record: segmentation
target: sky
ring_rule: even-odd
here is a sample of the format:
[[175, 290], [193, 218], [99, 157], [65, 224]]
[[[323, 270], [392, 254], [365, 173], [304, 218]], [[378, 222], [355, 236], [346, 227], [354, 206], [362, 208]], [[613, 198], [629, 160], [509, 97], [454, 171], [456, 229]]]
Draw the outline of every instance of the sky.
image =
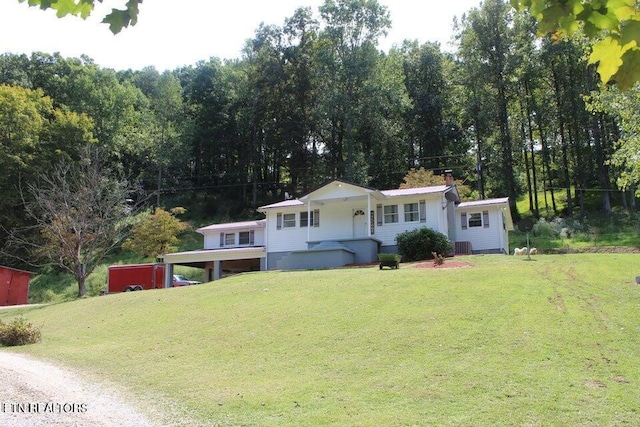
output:
[[[127, 0], [104, 0], [104, 4], [97, 3], [95, 13], [86, 20], [69, 16], [59, 20], [52, 10], [43, 11], [16, 0], [0, 0], [0, 53], [29, 54], [35, 51], [50, 53], [58, 52], [65, 57], [79, 57], [84, 53], [101, 67], [119, 70], [132, 69], [137, 70], [152, 65], [159, 71], [170, 70], [216, 57], [220, 59], [236, 59], [241, 57], [241, 50], [246, 40], [252, 38], [261, 22], [282, 26], [286, 17], [291, 17], [298, 7], [311, 6], [315, 17], [319, 18], [318, 8], [325, 0], [145, 0], [140, 6], [140, 12], [137, 25], [124, 29], [117, 35], [113, 35], [106, 24], [100, 24], [101, 19], [113, 7], [122, 9]], [[391, 15], [392, 27], [387, 36], [380, 39], [379, 48], [385, 51], [406, 39], [427, 42], [439, 42], [443, 50], [451, 50], [450, 40], [453, 33], [453, 18], [479, 6], [481, 0], [447, 0], [443, 1], [409, 0], [379, 0], [380, 4], [387, 6]]]

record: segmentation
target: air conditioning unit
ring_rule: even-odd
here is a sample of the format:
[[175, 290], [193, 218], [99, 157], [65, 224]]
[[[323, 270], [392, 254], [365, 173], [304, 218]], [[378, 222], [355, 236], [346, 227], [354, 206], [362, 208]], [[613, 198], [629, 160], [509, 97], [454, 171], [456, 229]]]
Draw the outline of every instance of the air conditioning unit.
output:
[[455, 254], [458, 255], [468, 255], [472, 254], [472, 246], [470, 241], [456, 241], [455, 244]]

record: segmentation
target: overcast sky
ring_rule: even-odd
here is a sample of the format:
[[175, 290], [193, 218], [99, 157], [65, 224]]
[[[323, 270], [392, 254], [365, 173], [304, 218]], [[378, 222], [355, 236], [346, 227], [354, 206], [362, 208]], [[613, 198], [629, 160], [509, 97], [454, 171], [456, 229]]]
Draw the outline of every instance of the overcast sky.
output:
[[[138, 69], [152, 65], [161, 71], [195, 63], [213, 57], [228, 59], [240, 58], [244, 42], [252, 37], [261, 22], [282, 26], [285, 18], [292, 16], [297, 7], [310, 6], [318, 18], [318, 8], [324, 0], [179, 0], [146, 0], [141, 4], [138, 24], [114, 36], [100, 20], [111, 7], [122, 8], [126, 0], [104, 0], [104, 5], [97, 3], [95, 14], [86, 21], [73, 17], [58, 19], [53, 11], [43, 11], [16, 0], [0, 0], [0, 53], [60, 52], [64, 57], [78, 57], [85, 53], [102, 67], [118, 69]], [[448, 50], [453, 28], [453, 18], [479, 6], [480, 0], [448, 0], [443, 1], [409, 0], [379, 0], [391, 13], [392, 28], [386, 38], [381, 39], [379, 47], [385, 51], [394, 44], [400, 44], [405, 39], [440, 42], [443, 50]]]

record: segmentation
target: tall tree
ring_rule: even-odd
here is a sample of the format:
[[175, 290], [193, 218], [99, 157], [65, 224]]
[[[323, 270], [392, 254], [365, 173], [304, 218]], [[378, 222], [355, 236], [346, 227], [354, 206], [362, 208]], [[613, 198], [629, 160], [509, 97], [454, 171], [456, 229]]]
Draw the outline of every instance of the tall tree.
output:
[[611, 164], [617, 169], [617, 184], [621, 189], [635, 193], [635, 197], [640, 197], [640, 149], [640, 84], [627, 91], [620, 91], [613, 87], [606, 87], [600, 92], [594, 92], [590, 98], [589, 109], [595, 113], [604, 113], [618, 118], [619, 133], [617, 132], [616, 150], [611, 159]]
[[88, 116], [54, 108], [52, 99], [44, 95], [42, 90], [31, 90], [16, 86], [0, 85], [0, 171], [0, 190], [2, 194], [0, 201], [0, 240], [4, 240], [4, 236], [7, 230], [23, 226], [28, 222], [21, 201], [18, 183], [28, 184], [33, 182], [37, 174], [50, 172], [52, 164], [61, 161], [72, 161], [78, 158], [80, 147], [95, 141], [93, 134], [93, 123]]
[[321, 89], [323, 95], [323, 111], [327, 118], [324, 128], [324, 137], [334, 169], [335, 176], [344, 177], [355, 182], [366, 182], [366, 165], [362, 140], [358, 140], [357, 133], [358, 121], [362, 118], [361, 111], [365, 101], [362, 91], [371, 76], [378, 58], [376, 47], [378, 38], [386, 33], [391, 23], [388, 10], [375, 0], [327, 0], [319, 9], [325, 25], [321, 34], [321, 63], [323, 78]]
[[407, 118], [409, 131], [412, 142], [413, 157], [417, 159], [416, 165], [432, 168], [442, 167], [444, 158], [442, 157], [445, 151], [444, 127], [444, 108], [446, 92], [445, 80], [443, 73], [443, 57], [438, 44], [428, 43], [419, 47], [416, 42], [409, 44], [405, 42], [404, 49], [405, 58], [403, 66], [405, 84], [412, 103], [412, 107]]
[[509, 102], [512, 89], [510, 85], [513, 68], [513, 17], [510, 9], [503, 0], [487, 0], [481, 4], [481, 8], [472, 10], [462, 21], [461, 47], [458, 53], [465, 66], [478, 68], [474, 70], [468, 70], [465, 74], [478, 76], [483, 84], [482, 91], [488, 91], [492, 101], [492, 120], [498, 132], [492, 136], [497, 143], [492, 153], [497, 159], [493, 168], [488, 168], [492, 163], [486, 146], [483, 157], [488, 158], [487, 167], [482, 170], [484, 174], [488, 173], [492, 175], [496, 192], [505, 194], [509, 197], [512, 214], [516, 219], [518, 215], [516, 208], [517, 188], [514, 172], [513, 145], [510, 129]]
[[127, 218], [136, 211], [139, 205], [144, 201], [136, 190], [127, 180], [120, 178], [102, 162], [96, 154], [82, 158], [79, 162], [74, 163], [62, 162], [58, 163], [52, 172], [40, 174], [38, 180], [28, 185], [29, 198], [25, 198], [25, 212], [34, 222], [33, 227], [13, 229], [7, 243], [8, 250], [23, 247], [28, 249], [31, 255], [31, 262], [36, 265], [51, 264], [71, 273], [78, 283], [78, 297], [86, 296], [86, 279], [110, 251], [121, 243], [128, 233]]
[[284, 70], [287, 76], [286, 85], [286, 92], [288, 108], [285, 136], [288, 146], [287, 150], [290, 154], [288, 165], [288, 173], [291, 179], [292, 195], [299, 192], [306, 193], [322, 183], [323, 175], [320, 169], [318, 141], [314, 137], [314, 112], [318, 97], [317, 86], [317, 75], [313, 59], [318, 37], [318, 21], [314, 19], [310, 8], [298, 8], [291, 18], [286, 19], [283, 29], [283, 35], [285, 40], [284, 53]]
[[230, 116], [230, 92], [227, 87], [223, 64], [217, 58], [213, 58], [208, 61], [199, 63], [194, 67], [188, 67], [180, 70], [180, 78], [183, 89], [183, 95], [188, 117], [191, 123], [191, 129], [185, 136], [190, 147], [193, 170], [191, 183], [198, 188], [218, 187], [231, 184], [236, 177], [234, 163], [237, 157], [234, 153], [237, 147], [233, 139], [236, 135], [234, 129], [228, 129]]
[[397, 188], [406, 172], [413, 164], [414, 157], [411, 148], [414, 141], [408, 135], [408, 130], [410, 126], [407, 122], [407, 112], [411, 104], [406, 88], [403, 70], [404, 56], [401, 50], [393, 48], [387, 56], [382, 56], [377, 62], [372, 78], [366, 88], [367, 101], [363, 109], [363, 117], [367, 124], [365, 133], [361, 131], [362, 136], [366, 136], [365, 141], [365, 150], [368, 166], [369, 184], [378, 188]]
[[134, 73], [130, 78], [134, 85], [141, 90], [148, 99], [148, 110], [142, 117], [144, 125], [140, 132], [146, 134], [141, 139], [141, 143], [147, 146], [145, 150], [149, 164], [141, 170], [145, 178], [152, 180], [151, 173], [155, 171], [156, 193], [156, 206], [161, 206], [161, 196], [163, 192], [165, 180], [170, 185], [175, 185], [185, 178], [190, 178], [188, 171], [188, 146], [182, 143], [181, 139], [190, 123], [187, 119], [183, 102], [181, 85], [174, 73], [166, 71], [161, 74], [151, 67]]

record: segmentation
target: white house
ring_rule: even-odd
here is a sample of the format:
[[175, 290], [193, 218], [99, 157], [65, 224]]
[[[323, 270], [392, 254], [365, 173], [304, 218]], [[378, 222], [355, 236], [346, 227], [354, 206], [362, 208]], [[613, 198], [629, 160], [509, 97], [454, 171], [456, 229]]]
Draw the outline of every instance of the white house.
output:
[[164, 255], [164, 260], [170, 267], [174, 264], [198, 266], [207, 270], [205, 280], [215, 280], [228, 272], [279, 269], [304, 269], [338, 267], [345, 265], [376, 262], [378, 252], [397, 252], [395, 237], [402, 232], [423, 227], [428, 227], [444, 234], [453, 242], [457, 253], [509, 253], [508, 233], [513, 227], [507, 198], [460, 203], [452, 176], [448, 175], [444, 185], [407, 189], [379, 190], [339, 180], [332, 181], [298, 199], [290, 199], [257, 208], [266, 217], [262, 220], [212, 225], [198, 229], [204, 236], [204, 250]]

